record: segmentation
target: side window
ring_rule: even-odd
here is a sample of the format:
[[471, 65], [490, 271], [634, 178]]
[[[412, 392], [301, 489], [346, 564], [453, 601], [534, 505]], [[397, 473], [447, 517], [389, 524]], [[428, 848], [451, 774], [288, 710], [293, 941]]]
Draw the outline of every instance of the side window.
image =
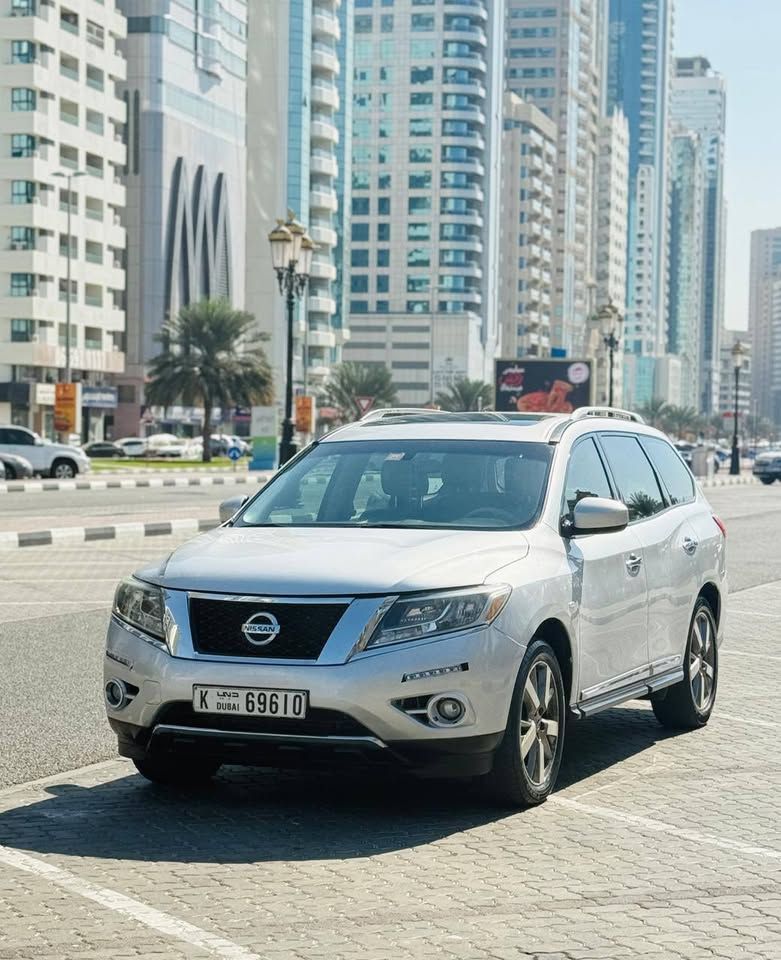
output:
[[652, 467], [640, 444], [634, 437], [628, 436], [603, 434], [600, 439], [622, 498], [628, 509], [630, 522], [649, 517], [665, 508], [664, 499]]
[[603, 465], [593, 439], [586, 439], [579, 442], [571, 453], [567, 471], [564, 496], [563, 513], [571, 519], [574, 508], [578, 501], [589, 496], [612, 498], [613, 494]]
[[15, 430], [9, 431], [11, 438], [8, 442], [19, 445], [34, 445], [34, 438], [32, 434], [26, 431], [17, 429]]
[[0, 429], [0, 445], [6, 445], [11, 443], [12, 441], [10, 437], [11, 431], [7, 429]]
[[648, 438], [643, 438], [641, 442], [667, 489], [672, 504], [680, 504], [692, 501], [695, 496], [694, 482], [691, 473], [675, 451], [668, 443], [660, 439]]

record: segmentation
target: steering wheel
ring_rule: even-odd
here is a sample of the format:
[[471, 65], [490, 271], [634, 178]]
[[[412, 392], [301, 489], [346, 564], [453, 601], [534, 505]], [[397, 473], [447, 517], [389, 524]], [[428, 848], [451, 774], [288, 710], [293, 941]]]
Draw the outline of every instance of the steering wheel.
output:
[[483, 518], [488, 519], [493, 518], [510, 523], [515, 523], [516, 519], [510, 512], [500, 508], [490, 507], [484, 507], [475, 509], [462, 518], [466, 520], [473, 518]]

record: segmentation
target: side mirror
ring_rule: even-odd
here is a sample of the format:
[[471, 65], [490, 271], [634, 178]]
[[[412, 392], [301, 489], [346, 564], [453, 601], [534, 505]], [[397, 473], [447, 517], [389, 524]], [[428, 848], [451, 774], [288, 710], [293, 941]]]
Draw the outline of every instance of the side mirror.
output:
[[37, 436], [34, 439], [34, 445], [37, 446], [43, 446], [44, 442], [41, 437]]
[[219, 514], [220, 522], [224, 523], [231, 519], [246, 502], [250, 498], [246, 495], [232, 497], [221, 502], [219, 508]]
[[623, 530], [629, 522], [629, 514], [626, 505], [619, 501], [611, 499], [595, 497], [585, 497], [576, 504], [573, 513], [573, 520], [568, 531], [568, 535], [595, 533], [602, 533]]

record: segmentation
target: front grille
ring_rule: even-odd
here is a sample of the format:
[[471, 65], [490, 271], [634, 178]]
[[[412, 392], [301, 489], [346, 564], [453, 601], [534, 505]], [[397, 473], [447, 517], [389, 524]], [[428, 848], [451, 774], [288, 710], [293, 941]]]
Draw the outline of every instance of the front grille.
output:
[[309, 708], [305, 719], [288, 719], [268, 717], [247, 717], [195, 712], [189, 702], [173, 702], [162, 707], [155, 719], [155, 724], [169, 724], [204, 729], [215, 729], [227, 732], [247, 732], [312, 736], [349, 736], [372, 737], [373, 733], [349, 715], [337, 711], [320, 708]]
[[[345, 603], [316, 603], [312, 604], [222, 600], [191, 597], [189, 603], [191, 630], [194, 648], [199, 653], [218, 655], [250, 657], [266, 659], [317, 660], [335, 626], [347, 608]], [[240, 628], [253, 617], [260, 613], [270, 614], [279, 624], [279, 633], [266, 645], [257, 645], [250, 642]]]

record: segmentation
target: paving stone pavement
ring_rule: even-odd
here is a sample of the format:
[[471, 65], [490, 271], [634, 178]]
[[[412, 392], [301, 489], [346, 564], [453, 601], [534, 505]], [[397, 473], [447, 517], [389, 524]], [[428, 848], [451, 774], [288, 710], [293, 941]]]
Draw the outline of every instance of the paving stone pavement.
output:
[[526, 813], [495, 807], [473, 785], [451, 782], [224, 769], [214, 786], [194, 794], [156, 789], [135, 776], [131, 764], [117, 760], [0, 792], [0, 960], [119, 960], [145, 958], [252, 960], [400, 960], [437, 957], [463, 960], [610, 960], [645, 956], [677, 960], [781, 960], [781, 724], [776, 707], [781, 676], [781, 582], [744, 590], [731, 598], [716, 714], [705, 730], [672, 736], [657, 725], [647, 703], [639, 701], [571, 726], [558, 792], [545, 805]]

